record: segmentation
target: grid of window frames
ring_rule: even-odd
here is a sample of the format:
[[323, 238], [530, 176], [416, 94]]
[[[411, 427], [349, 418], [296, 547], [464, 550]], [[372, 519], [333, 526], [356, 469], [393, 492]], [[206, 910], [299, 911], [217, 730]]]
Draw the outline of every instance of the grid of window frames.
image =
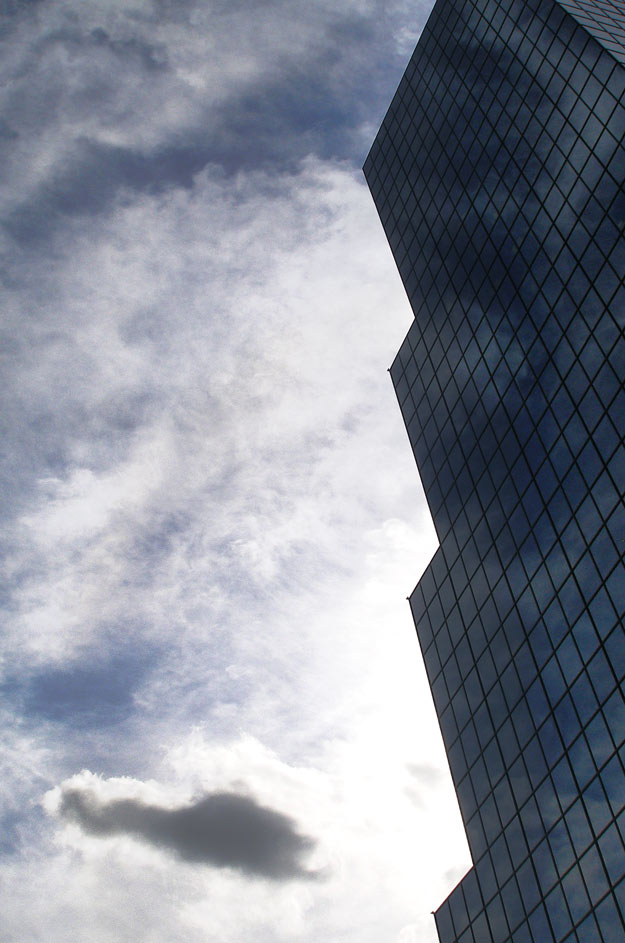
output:
[[[625, 356], [625, 69], [600, 37], [602, 22], [591, 32], [557, 0], [438, 0], [365, 164], [365, 174], [416, 316], [391, 372], [441, 545], [410, 600], [475, 866], [435, 914], [441, 943], [617, 943], [625, 939], [625, 638], [625, 446], [623, 441]], [[617, 0], [574, 0], [587, 17], [596, 5], [618, 16]]]

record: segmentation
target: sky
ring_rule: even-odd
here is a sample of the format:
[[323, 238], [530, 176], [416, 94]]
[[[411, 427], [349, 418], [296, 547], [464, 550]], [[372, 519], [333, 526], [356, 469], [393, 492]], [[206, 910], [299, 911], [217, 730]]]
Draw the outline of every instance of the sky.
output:
[[413, 318], [362, 175], [362, 163], [430, 10], [421, 0], [7, 0], [0, 5], [1, 293], [2, 473], [0, 867], [4, 942], [184, 943], [282, 943], [436, 943], [432, 913], [471, 865], [407, 600], [435, 548], [436, 539], [387, 370]]

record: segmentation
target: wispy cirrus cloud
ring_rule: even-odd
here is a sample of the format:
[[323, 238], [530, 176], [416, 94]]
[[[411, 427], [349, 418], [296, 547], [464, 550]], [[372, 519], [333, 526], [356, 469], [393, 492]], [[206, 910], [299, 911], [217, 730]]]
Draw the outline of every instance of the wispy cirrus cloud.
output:
[[[345, 368], [359, 341], [362, 304], [388, 304], [388, 288], [375, 288], [375, 268], [389, 263], [370, 249], [366, 228], [357, 251], [348, 225], [376, 226], [364, 192], [348, 169], [312, 163], [278, 187], [270, 180], [242, 180], [235, 192], [205, 174], [190, 193], [167, 194], [112, 209], [105, 227], [85, 241], [83, 226], [65, 232], [67, 242], [40, 271], [41, 283], [14, 290], [16, 350], [4, 375], [7, 403], [27, 421], [12, 423], [9, 461], [38, 469], [7, 508], [8, 562], [13, 603], [24, 616], [24, 641], [45, 658], [57, 658], [88, 643], [95, 613], [110, 645], [110, 627], [119, 623], [125, 635], [131, 607], [136, 628], [152, 636], [180, 624], [179, 580], [206, 602], [213, 587], [213, 622], [223, 620], [224, 593], [232, 586], [240, 600], [259, 605], [268, 587], [290, 572], [282, 591], [298, 593], [314, 573], [337, 567], [336, 528], [366, 514], [366, 503], [394, 490], [392, 471], [383, 468], [364, 504], [358, 483], [360, 447], [391, 451], [391, 442], [376, 441], [372, 415], [360, 396], [374, 370], [379, 391], [393, 404], [383, 365], [391, 359], [394, 340], [379, 321], [370, 328], [386, 348], [359, 363], [346, 383]], [[38, 310], [32, 325], [19, 320], [20, 309]], [[340, 289], [350, 283], [351, 296], [346, 307]], [[366, 441], [356, 435], [369, 428]]]

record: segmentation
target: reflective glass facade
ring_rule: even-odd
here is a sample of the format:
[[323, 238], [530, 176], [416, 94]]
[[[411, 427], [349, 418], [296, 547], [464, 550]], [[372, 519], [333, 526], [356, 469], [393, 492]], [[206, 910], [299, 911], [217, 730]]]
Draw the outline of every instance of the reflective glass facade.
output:
[[625, 444], [625, 3], [621, 0], [438, 0], [365, 163], [367, 179], [416, 317], [390, 370], [441, 545], [410, 599], [474, 865], [435, 915], [441, 943], [622, 943], [625, 939]]

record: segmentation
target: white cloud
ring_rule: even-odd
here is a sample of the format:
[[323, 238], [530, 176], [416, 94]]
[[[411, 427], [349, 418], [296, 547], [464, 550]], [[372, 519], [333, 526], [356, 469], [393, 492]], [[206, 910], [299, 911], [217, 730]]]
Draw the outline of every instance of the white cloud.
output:
[[[445, 771], [445, 763], [405, 598], [436, 545], [386, 371], [410, 318], [363, 184], [343, 166], [310, 161], [280, 187], [260, 175], [226, 184], [203, 172], [192, 192], [139, 198], [113, 208], [96, 233], [75, 222], [37, 287], [21, 294], [61, 338], [51, 355], [21, 373], [23, 399], [32, 409], [40, 376], [52, 394], [47, 410], [70, 459], [63, 472], [40, 481], [19, 521], [21, 541], [13, 547], [16, 618], [6, 654], [9, 664], [70, 666], [75, 658], [100, 658], [111, 645], [148, 643], [159, 647], [159, 666], [135, 692], [137, 710], [130, 737], [112, 739], [120, 770], [137, 768], [180, 795], [240, 782], [323, 838], [318, 861], [332, 872], [324, 886], [280, 892], [275, 898], [255, 886], [244, 916], [230, 917], [241, 886], [231, 878], [183, 875], [176, 863], [165, 875], [157, 853], [120, 836], [105, 843], [67, 826], [38, 880], [50, 883], [30, 921], [50, 924], [50, 940], [61, 939], [60, 915], [68, 910], [80, 932], [98, 943], [129, 932], [130, 891], [136, 900], [132, 921], [146, 921], [146, 939], [157, 941], [219, 933], [225, 941], [249, 932], [261, 939], [340, 937], [377, 940], [435, 907], [450, 888], [441, 875], [465, 852], [457, 830], [448, 837], [452, 787], [410, 771], [409, 764]], [[57, 886], [58, 873], [80, 890], [70, 897]], [[90, 894], [96, 885], [104, 895], [94, 918]], [[130, 401], [128, 421], [119, 422], [115, 409]], [[174, 889], [162, 900], [163, 880]]]
[[[47, 320], [60, 341], [50, 355], [19, 365], [20, 394], [35, 414], [40, 408], [36, 393], [42, 381], [49, 392], [46, 423], [59, 430], [69, 461], [63, 476], [43, 479], [21, 519], [22, 550], [11, 565], [23, 575], [17, 594], [28, 645], [45, 657], [63, 657], [90, 634], [95, 623], [115, 621], [129, 604], [125, 587], [145, 566], [138, 544], [147, 537], [150, 572], [142, 595], [134, 587], [133, 609], [149, 623], [172, 620], [182, 579], [188, 588], [228, 561], [230, 574], [267, 588], [286, 569], [299, 580], [310, 577], [309, 567], [340, 567], [344, 541], [380, 501], [397, 512], [414, 475], [406, 455], [403, 481], [397, 477], [397, 449], [404, 446], [397, 416], [390, 440], [384, 413], [394, 407], [385, 370], [400, 332], [388, 330], [389, 306], [402, 310], [399, 286], [391, 303], [383, 274], [390, 268], [388, 257], [372, 248], [380, 239], [364, 187], [345, 169], [310, 162], [282, 191], [255, 196], [254, 181], [241, 180], [232, 189], [202, 174], [194, 191], [142, 199], [118, 209], [88, 242], [80, 225], [44, 275], [46, 300], [24, 293], [24, 304], [38, 304], [38, 333]], [[363, 463], [374, 462], [377, 472], [370, 482], [362, 480]], [[129, 416], [116, 415], [125, 399]]]
[[[73, 824], [64, 824], [56, 837], [55, 868], [80, 887], [98, 884], [109, 902], [94, 915], [89, 890], [71, 896], [61, 892], [61, 901], [72, 910], [79, 940], [88, 923], [93, 940], [109, 940], [110, 909], [117, 913], [128, 907], [128, 889], [139, 896], [132, 910], [147, 920], [144, 939], [164, 940], [176, 937], [183, 927], [192, 941], [218, 932], [224, 941], [239, 939], [242, 932], [254, 932], [259, 940], [299, 938], [312, 941], [331, 931], [347, 939], [377, 940], [394, 925], [401, 941], [409, 931], [400, 921], [416, 920], [423, 940], [435, 940], [428, 904], [430, 896], [443, 889], [434, 875], [440, 868], [440, 820], [428, 810], [411, 820], [412, 806], [401, 796], [402, 778], [375, 799], [367, 788], [365, 768], [345, 766], [346, 752], [326, 769], [286, 764], [250, 736], [217, 747], [196, 730], [164, 758], [161, 783], [119, 778], [105, 780], [85, 771], [62, 784], [64, 790], [88, 791], [101, 802], [127, 798], [162, 806], [175, 806], [201, 793], [226, 789], [250, 794], [258, 801], [294, 817], [302, 831], [318, 839], [318, 848], [312, 862], [325, 870], [325, 879], [312, 885], [295, 881], [282, 887], [211, 869], [196, 869], [170, 860], [165, 867], [163, 854], [123, 836], [101, 838], [86, 834]], [[48, 813], [55, 816], [61, 793], [59, 787], [45, 797]], [[38, 905], [54, 923], [57, 907], [45, 901]], [[420, 869], [409, 859], [420, 857], [427, 848], [428, 866]], [[437, 786], [430, 790], [430, 805], [436, 807]], [[159, 891], [166, 879], [169, 892], [159, 898]], [[246, 899], [243, 912], [236, 902]], [[386, 757], [377, 757], [378, 769]]]
[[[376, 95], [375, 85], [362, 82], [374, 63], [376, 76], [385, 76], [386, 58], [399, 70], [404, 51], [397, 56], [393, 34], [414, 20], [414, 12], [396, 4], [386, 11], [383, 3], [342, 0], [339, 4], [318, 0], [274, 0], [270, 3], [238, 2], [162, 3], [137, 0], [129, 4], [105, 0], [54, 0], [21, 10], [19, 16], [7, 18], [0, 76], [0, 112], [11, 140], [3, 155], [5, 162], [0, 200], [3, 213], [18, 213], [17, 226], [27, 233], [55, 223], [58, 213], [102, 210], [117, 182], [146, 187], [153, 172], [156, 182], [177, 181], [212, 160], [243, 160], [248, 167], [271, 143], [267, 122], [274, 122], [274, 162], [301, 138], [312, 151], [326, 135], [343, 132], [362, 110], [363, 95]], [[311, 128], [296, 125], [298, 108], [311, 108]], [[273, 103], [281, 95], [283, 116]]]
[[[40, 4], [18, 24], [4, 70], [15, 75], [32, 61], [29, 79], [15, 78], [7, 113], [18, 131], [4, 209], [29, 203], [44, 217], [53, 193], [59, 198], [42, 252], [4, 240], [8, 272], [4, 325], [9, 355], [3, 375], [10, 451], [4, 533], [9, 615], [2, 656], [16, 704], [5, 725], [4, 805], [22, 816], [16, 839], [21, 850], [5, 863], [7, 940], [73, 938], [87, 943], [221, 939], [378, 941], [435, 938], [430, 913], [468, 863], [429, 692], [405, 600], [434, 549], [433, 533], [387, 371], [410, 321], [410, 313], [364, 182], [347, 163], [312, 157], [283, 168], [226, 174], [210, 163], [178, 187], [175, 173], [166, 188], [136, 186], [122, 174], [107, 191], [96, 177], [78, 180], [108, 197], [87, 213], [58, 208], [81, 194], [64, 188], [88, 142], [154, 152], [173, 141], [185, 147], [220, 103], [235, 103], [253, 83], [283, 81], [317, 59], [335, 60], [337, 85], [350, 64], [339, 60], [340, 27], [380, 29], [378, 4], [263, 4], [125, 4], [106, 2]], [[328, 868], [327, 881], [279, 888], [178, 862], [124, 835], [100, 839], [54, 817], [59, 785], [68, 783], [107, 798], [130, 796], [173, 805], [209, 790], [240, 789], [292, 817], [318, 841], [316, 866]], [[130, 715], [122, 722], [79, 726], [70, 709], [99, 696], [115, 653], [146, 660], [145, 672], [126, 681]], [[68, 717], [46, 712], [45, 695], [66, 684]], [[103, 670], [93, 689], [72, 688], [74, 674], [86, 666]], [[41, 684], [37, 702], [31, 687], [52, 673], [57, 688]], [[37, 818], [37, 803], [47, 789], [47, 819]]]

